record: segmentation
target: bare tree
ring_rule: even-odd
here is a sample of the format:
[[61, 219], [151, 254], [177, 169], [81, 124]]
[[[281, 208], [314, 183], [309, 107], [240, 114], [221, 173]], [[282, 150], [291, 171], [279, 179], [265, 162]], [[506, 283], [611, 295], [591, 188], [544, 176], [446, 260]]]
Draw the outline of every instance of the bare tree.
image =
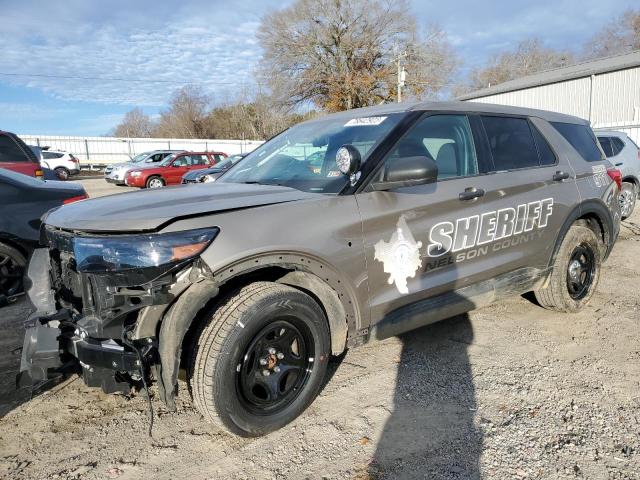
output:
[[209, 96], [205, 94], [201, 88], [194, 86], [186, 86], [175, 92], [169, 103], [169, 108], [162, 112], [156, 128], [154, 134], [159, 137], [188, 138], [204, 138], [207, 136], [206, 127], [206, 119], [210, 101]]
[[625, 53], [640, 50], [640, 9], [628, 9], [619, 16], [614, 19], [592, 37], [587, 43], [584, 49], [584, 56], [588, 59], [596, 58]]
[[136, 107], [125, 114], [125, 115], [121, 123], [116, 126], [111, 133], [111, 136], [120, 137], [150, 137], [154, 127], [153, 123], [149, 116], [144, 113], [141, 108]]
[[287, 105], [298, 105], [309, 101], [330, 112], [375, 104], [394, 98], [396, 85], [396, 58], [401, 55], [408, 66], [407, 92], [414, 95], [432, 95], [448, 82], [457, 64], [443, 32], [432, 27], [425, 37], [421, 39], [406, 0], [298, 0], [286, 8], [269, 14], [263, 18], [258, 37], [264, 50], [262, 71], [276, 98]]
[[207, 129], [213, 138], [228, 139], [264, 139], [269, 138], [303, 119], [303, 115], [291, 112], [284, 106], [274, 101], [271, 97], [258, 93], [253, 99], [249, 100], [232, 102], [212, 109], [207, 118]]
[[575, 61], [570, 51], [560, 51], [545, 47], [539, 39], [529, 39], [520, 42], [513, 51], [508, 51], [492, 57], [486, 66], [476, 68], [471, 71], [467, 80], [457, 87], [454, 91], [456, 95], [502, 83], [514, 79], [542, 71], [569, 65]]

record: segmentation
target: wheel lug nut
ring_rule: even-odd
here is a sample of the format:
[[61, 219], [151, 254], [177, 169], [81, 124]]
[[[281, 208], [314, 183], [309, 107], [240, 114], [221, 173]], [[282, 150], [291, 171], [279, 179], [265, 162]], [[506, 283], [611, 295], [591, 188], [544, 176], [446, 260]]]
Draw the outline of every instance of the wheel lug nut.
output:
[[280, 368], [281, 367], [278, 366], [274, 367], [274, 371], [275, 373], [279, 373], [280, 372]]
[[262, 358], [259, 361], [260, 365], [265, 366], [263, 365], [267, 365], [267, 363], [268, 363], [266, 359]]
[[263, 376], [268, 376], [270, 375], [270, 371], [265, 369], [265, 370], [262, 371]]
[[277, 358], [281, 360], [282, 359], [284, 358], [284, 354], [282, 352], [278, 352], [277, 354]]
[[268, 353], [273, 355], [273, 354], [277, 353], [276, 352], [275, 348], [271, 347], [268, 349]]

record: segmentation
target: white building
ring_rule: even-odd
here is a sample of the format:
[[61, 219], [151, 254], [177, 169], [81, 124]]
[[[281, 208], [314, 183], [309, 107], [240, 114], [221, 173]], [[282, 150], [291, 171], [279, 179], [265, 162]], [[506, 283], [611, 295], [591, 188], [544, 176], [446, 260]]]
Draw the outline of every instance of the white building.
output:
[[640, 51], [582, 63], [568, 67], [551, 70], [509, 81], [462, 96], [461, 100], [544, 109], [572, 115], [590, 120], [593, 128], [609, 128], [626, 132], [636, 143], [640, 143]]

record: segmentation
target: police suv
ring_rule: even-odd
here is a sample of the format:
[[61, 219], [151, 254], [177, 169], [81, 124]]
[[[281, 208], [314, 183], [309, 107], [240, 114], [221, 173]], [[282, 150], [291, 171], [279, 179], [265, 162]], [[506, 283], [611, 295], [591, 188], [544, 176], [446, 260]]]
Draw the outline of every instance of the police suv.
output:
[[29, 296], [37, 308], [23, 346], [21, 382], [39, 382], [61, 372], [78, 373], [86, 383], [112, 393], [156, 381], [161, 401], [174, 410], [179, 371], [184, 369], [194, 404], [206, 419], [246, 437], [266, 434], [291, 422], [312, 402], [321, 389], [330, 357], [372, 340], [382, 339], [486, 305], [503, 297], [533, 291], [540, 306], [569, 313], [581, 309], [592, 297], [605, 261], [619, 233], [621, 175], [604, 156], [587, 121], [551, 112], [474, 103], [396, 103], [338, 113], [296, 125], [258, 148], [212, 183], [123, 194], [78, 202], [50, 212], [44, 219], [41, 242], [29, 265]]

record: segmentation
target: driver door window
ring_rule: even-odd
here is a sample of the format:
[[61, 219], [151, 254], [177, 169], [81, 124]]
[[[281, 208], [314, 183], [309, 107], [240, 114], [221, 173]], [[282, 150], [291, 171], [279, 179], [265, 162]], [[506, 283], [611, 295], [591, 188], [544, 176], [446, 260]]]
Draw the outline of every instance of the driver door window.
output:
[[477, 160], [469, 121], [466, 115], [431, 115], [422, 119], [398, 142], [385, 161], [385, 165], [401, 157], [423, 156], [435, 161], [438, 167], [438, 181], [450, 178], [474, 176], [478, 174]]

